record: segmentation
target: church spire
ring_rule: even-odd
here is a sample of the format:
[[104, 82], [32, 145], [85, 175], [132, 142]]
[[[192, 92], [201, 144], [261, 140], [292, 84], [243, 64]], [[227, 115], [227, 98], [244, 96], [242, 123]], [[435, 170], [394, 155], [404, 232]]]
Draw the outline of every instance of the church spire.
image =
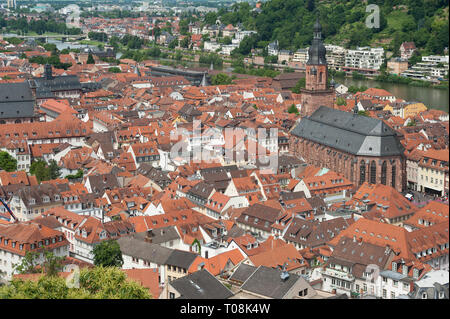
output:
[[323, 44], [322, 39], [322, 27], [320, 23], [318, 16], [316, 20], [313, 27], [313, 38], [312, 43], [308, 51], [309, 57], [307, 64], [314, 65], [327, 65], [326, 58], [326, 50]]
[[355, 94], [354, 100], [355, 104], [353, 110], [354, 114], [358, 114], [359, 110], [358, 105], [357, 97]]
[[314, 39], [320, 39], [321, 41], [322, 37], [321, 33], [322, 31], [322, 27], [319, 20], [319, 18], [317, 15], [316, 21], [313, 28], [314, 32]]

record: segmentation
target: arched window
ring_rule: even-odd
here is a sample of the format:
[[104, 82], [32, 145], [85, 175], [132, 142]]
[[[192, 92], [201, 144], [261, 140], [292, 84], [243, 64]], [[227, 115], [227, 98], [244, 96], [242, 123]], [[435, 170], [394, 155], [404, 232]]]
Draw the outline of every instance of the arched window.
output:
[[372, 184], [376, 184], [376, 165], [375, 161], [372, 161], [370, 165], [370, 183]]
[[396, 167], [394, 163], [392, 166], [392, 178], [391, 183], [392, 187], [394, 187], [395, 189], [396, 181]]
[[360, 167], [360, 183], [359, 183], [360, 185], [364, 183], [366, 178], [366, 168], [364, 160], [362, 162], [361, 160]]
[[387, 171], [387, 165], [386, 161], [383, 161], [381, 171], [381, 184], [386, 185]]

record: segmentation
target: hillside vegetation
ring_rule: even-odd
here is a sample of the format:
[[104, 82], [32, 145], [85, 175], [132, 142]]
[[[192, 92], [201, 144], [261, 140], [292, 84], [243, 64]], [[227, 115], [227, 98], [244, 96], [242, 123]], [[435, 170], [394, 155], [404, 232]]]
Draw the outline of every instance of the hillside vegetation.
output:
[[[238, 3], [232, 6], [230, 10], [221, 9], [216, 13], [210, 13], [205, 16], [204, 23], [213, 23], [218, 19], [225, 24], [234, 24], [241, 23], [248, 29], [258, 30], [258, 35], [241, 44], [246, 47], [239, 53], [247, 55], [248, 47], [256, 47], [263, 48], [271, 41], [278, 40], [282, 49], [294, 50], [308, 46], [312, 39], [312, 28], [317, 14], [322, 24], [325, 43], [331, 43], [343, 46], [347, 48], [354, 48], [358, 46], [382, 46], [388, 51], [398, 54], [398, 49], [403, 41], [414, 41], [423, 54], [443, 54], [444, 50], [448, 45], [449, 30], [448, 15], [448, 0], [336, 0], [329, 1], [307, 0], [270, 0], [261, 5], [262, 13], [253, 12], [248, 3]], [[380, 29], [366, 27], [365, 20], [372, 12], [366, 12], [367, 4], [377, 4], [380, 9]]]

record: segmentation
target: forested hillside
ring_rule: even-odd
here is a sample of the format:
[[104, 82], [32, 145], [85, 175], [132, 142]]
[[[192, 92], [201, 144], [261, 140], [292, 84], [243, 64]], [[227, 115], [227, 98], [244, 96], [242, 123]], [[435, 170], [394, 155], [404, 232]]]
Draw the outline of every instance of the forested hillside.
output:
[[[247, 28], [259, 31], [257, 36], [242, 45], [262, 48], [271, 41], [278, 40], [281, 48], [293, 50], [308, 46], [312, 38], [312, 28], [316, 15], [319, 15], [323, 28], [323, 34], [326, 43], [331, 43], [351, 48], [358, 46], [382, 46], [387, 50], [396, 54], [402, 42], [407, 41], [414, 41], [423, 54], [442, 54], [448, 45], [449, 30], [448, 17], [448, 0], [371, 0], [367, 1], [357, 0], [271, 0], [266, 2], [261, 6], [262, 12], [257, 13], [246, 3], [234, 4], [230, 11], [220, 10], [217, 14], [211, 13], [206, 15], [204, 22], [213, 23], [218, 18], [224, 24], [234, 24], [241, 23]], [[368, 29], [365, 24], [366, 18], [370, 13], [366, 13], [366, 6], [373, 3], [378, 5], [380, 9], [380, 29]], [[246, 54], [247, 49], [240, 53]]]

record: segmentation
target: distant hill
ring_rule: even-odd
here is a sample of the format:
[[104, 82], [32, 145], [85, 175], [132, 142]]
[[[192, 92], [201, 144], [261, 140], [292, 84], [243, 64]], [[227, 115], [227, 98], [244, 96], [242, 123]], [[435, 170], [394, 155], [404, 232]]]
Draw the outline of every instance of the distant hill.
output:
[[[261, 11], [258, 15], [247, 3], [234, 4], [229, 12], [222, 9], [217, 14], [222, 23], [242, 23], [245, 27], [258, 30], [259, 36], [253, 40], [257, 47], [263, 47], [272, 40], [278, 40], [281, 48], [293, 50], [308, 46], [312, 38], [312, 26], [318, 14], [322, 25], [325, 43], [331, 43], [351, 48], [358, 46], [383, 46], [387, 51], [391, 51], [396, 54], [402, 42], [407, 41], [414, 41], [423, 54], [443, 54], [444, 50], [448, 46], [449, 30], [449, 11], [448, 0], [371, 0], [367, 1], [357, 0], [269, 0], [261, 5]], [[367, 4], [377, 4], [380, 9], [380, 29], [374, 29], [366, 28], [365, 20], [372, 12], [366, 12]]]

